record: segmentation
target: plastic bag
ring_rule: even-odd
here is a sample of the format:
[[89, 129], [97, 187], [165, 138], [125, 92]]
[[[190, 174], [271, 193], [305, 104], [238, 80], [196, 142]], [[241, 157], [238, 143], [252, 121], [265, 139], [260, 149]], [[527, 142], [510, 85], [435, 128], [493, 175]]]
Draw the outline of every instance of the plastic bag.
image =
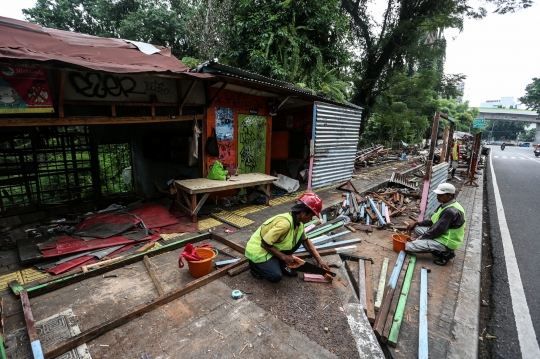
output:
[[228, 173], [228, 170], [224, 169], [223, 165], [218, 161], [215, 161], [207, 176], [208, 179], [221, 180], [226, 180], [226, 177]]

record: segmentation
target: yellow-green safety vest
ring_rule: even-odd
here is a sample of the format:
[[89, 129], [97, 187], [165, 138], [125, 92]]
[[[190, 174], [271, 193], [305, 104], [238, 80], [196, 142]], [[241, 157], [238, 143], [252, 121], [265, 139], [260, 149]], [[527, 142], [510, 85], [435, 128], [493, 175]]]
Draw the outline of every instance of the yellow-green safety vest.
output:
[[458, 149], [458, 145], [456, 142], [452, 147], [452, 160], [453, 160], [457, 161], [459, 158]]
[[439, 237], [433, 239], [435, 240], [452, 250], [458, 249], [464, 239], [465, 227], [466, 224], [465, 219], [465, 212], [462, 206], [457, 202], [455, 202], [447, 206], [439, 208], [437, 212], [434, 213], [431, 218], [431, 221], [435, 224], [444, 210], [450, 207], [453, 207], [460, 211], [463, 217], [464, 221], [463, 225], [456, 229], [450, 229]]
[[296, 236], [294, 234], [295, 230], [294, 225], [294, 221], [291, 213], [284, 214], [280, 214], [273, 217], [264, 222], [254, 233], [251, 237], [246, 246], [245, 255], [250, 260], [255, 263], [267, 262], [273, 255], [267, 252], [261, 245], [262, 238], [261, 233], [262, 228], [270, 223], [278, 217], [284, 217], [290, 222], [290, 228], [284, 239], [280, 242], [273, 243], [273, 247], [280, 251], [289, 250], [293, 248], [303, 236], [304, 231], [304, 227], [303, 223], [299, 223]]

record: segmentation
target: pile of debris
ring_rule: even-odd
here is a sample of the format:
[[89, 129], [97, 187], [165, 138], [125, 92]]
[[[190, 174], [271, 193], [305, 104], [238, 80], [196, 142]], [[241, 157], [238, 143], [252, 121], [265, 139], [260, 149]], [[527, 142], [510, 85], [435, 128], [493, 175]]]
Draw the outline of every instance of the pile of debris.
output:
[[368, 232], [372, 232], [372, 226], [380, 228], [390, 228], [402, 230], [405, 228], [396, 224], [400, 221], [394, 218], [401, 216], [407, 216], [412, 219], [416, 220], [418, 216], [421, 199], [421, 193], [418, 187], [419, 177], [412, 178], [417, 182], [408, 181], [404, 176], [397, 173], [393, 173], [390, 181], [398, 185], [400, 187], [388, 187], [380, 189], [376, 192], [368, 192], [365, 196], [361, 196], [356, 190], [338, 189], [348, 191], [342, 203], [334, 206], [335, 216], [344, 215], [354, 223], [364, 224], [365, 225], [355, 226], [351, 224], [345, 224], [350, 230], [357, 229], [364, 230]]
[[361, 150], [356, 153], [355, 162], [355, 168], [366, 167], [375, 163], [383, 162], [389, 160], [386, 158], [390, 149], [384, 149], [384, 145], [378, 145]]
[[56, 275], [80, 268], [85, 269], [98, 265], [105, 265], [131, 254], [144, 252], [154, 247], [163, 234], [194, 232], [198, 231], [198, 223], [192, 223], [187, 216], [174, 207], [170, 210], [159, 204], [147, 203], [136, 203], [128, 207], [118, 206], [100, 213], [83, 215], [79, 217], [74, 221], [63, 221], [50, 224], [46, 235], [40, 235], [33, 233], [35, 238], [19, 242], [19, 254], [23, 264], [34, 263], [36, 269]]

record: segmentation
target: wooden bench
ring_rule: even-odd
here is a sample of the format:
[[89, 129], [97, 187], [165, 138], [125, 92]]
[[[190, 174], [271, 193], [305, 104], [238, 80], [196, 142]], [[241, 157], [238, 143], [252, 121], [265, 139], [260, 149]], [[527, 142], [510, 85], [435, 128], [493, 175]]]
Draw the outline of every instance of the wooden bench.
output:
[[[266, 205], [269, 205], [270, 197], [270, 186], [277, 178], [269, 175], [258, 173], [251, 173], [249, 174], [241, 174], [237, 176], [233, 176], [227, 181], [214, 180], [202, 178], [183, 180], [176, 180], [175, 185], [177, 192], [177, 202], [184, 210], [192, 215], [192, 222], [197, 222], [197, 215], [210, 193], [233, 189], [249, 187], [261, 185], [266, 185], [262, 189], [266, 196]], [[197, 194], [203, 194], [198, 201]]]

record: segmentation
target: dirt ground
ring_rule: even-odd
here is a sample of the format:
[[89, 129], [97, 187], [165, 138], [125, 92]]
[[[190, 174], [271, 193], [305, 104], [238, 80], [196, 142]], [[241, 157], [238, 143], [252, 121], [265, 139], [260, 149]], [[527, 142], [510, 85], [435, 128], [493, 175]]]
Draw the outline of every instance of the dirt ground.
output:
[[247, 298], [268, 312], [276, 318], [293, 327], [300, 332], [341, 358], [359, 358], [354, 339], [351, 334], [350, 328], [339, 297], [335, 287], [345, 285], [343, 280], [339, 277], [333, 284], [304, 282], [301, 272], [297, 278], [286, 277], [279, 283], [275, 284], [262, 280], [257, 280], [250, 275], [248, 270], [240, 275], [233, 277], [224, 277], [223, 282], [232, 288], [238, 289], [246, 293]]

